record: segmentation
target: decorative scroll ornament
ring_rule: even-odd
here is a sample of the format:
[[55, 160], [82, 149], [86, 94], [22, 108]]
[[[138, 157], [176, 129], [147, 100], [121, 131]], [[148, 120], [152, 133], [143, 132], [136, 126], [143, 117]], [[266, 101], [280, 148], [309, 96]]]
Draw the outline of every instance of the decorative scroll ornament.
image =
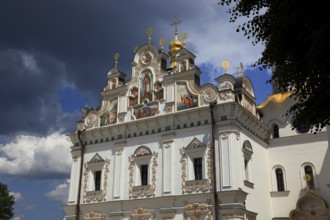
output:
[[211, 205], [210, 205], [206, 203], [192, 203], [194, 204], [189, 204], [185, 205], [184, 210], [184, 220], [188, 220], [190, 219], [189, 216], [193, 216], [197, 219], [201, 219], [199, 218], [203, 215], [206, 215], [206, 219], [208, 220], [212, 220], [212, 216]]
[[215, 90], [209, 87], [205, 89], [204, 92], [204, 97], [205, 101], [210, 102], [215, 101], [217, 98], [217, 94]]
[[89, 113], [85, 119], [85, 123], [84, 124], [86, 128], [90, 128], [94, 126], [94, 124], [95, 126], [97, 122], [99, 117], [98, 116], [96, 113]]

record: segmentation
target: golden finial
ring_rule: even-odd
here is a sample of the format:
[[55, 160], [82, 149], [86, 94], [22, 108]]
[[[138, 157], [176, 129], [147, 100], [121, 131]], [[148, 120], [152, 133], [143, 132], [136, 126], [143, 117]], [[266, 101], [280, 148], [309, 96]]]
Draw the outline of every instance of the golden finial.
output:
[[307, 190], [310, 190], [310, 185], [309, 185], [311, 180], [311, 176], [309, 174], [305, 174], [303, 177], [306, 182], [307, 188]]
[[115, 68], [117, 68], [118, 60], [120, 56], [120, 54], [118, 52], [114, 54], [115, 66]]
[[161, 47], [161, 51], [163, 51], [163, 47], [165, 43], [165, 38], [161, 38], [159, 41], [159, 43]]
[[149, 27], [146, 32], [146, 33], [148, 37], [148, 43], [151, 43], [151, 37], [153, 33], [153, 28], [151, 27]]
[[134, 52], [135, 53], [136, 53], [139, 47], [137, 46], [135, 46], [133, 50]]
[[182, 34], [183, 44], [185, 48], [186, 42], [186, 38], [187, 40], [188, 34], [186, 33], [184, 33]]
[[224, 70], [225, 70], [225, 74], [227, 74], [227, 72], [226, 72], [229, 67], [229, 62], [227, 61], [223, 61], [221, 65]]

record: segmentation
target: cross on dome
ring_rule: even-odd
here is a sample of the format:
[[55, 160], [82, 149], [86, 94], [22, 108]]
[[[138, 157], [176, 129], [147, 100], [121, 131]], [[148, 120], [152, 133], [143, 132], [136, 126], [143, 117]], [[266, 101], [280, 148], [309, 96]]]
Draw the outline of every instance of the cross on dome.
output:
[[175, 26], [175, 33], [177, 33], [177, 26], [183, 22], [179, 19], [180, 18], [176, 16], [173, 20], [171, 24], [171, 25]]

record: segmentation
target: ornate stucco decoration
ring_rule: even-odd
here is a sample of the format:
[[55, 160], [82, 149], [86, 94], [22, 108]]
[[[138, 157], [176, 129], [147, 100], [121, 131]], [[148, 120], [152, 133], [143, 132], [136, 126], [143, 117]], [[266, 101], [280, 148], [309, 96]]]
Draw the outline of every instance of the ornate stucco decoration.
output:
[[[97, 154], [88, 162], [84, 163], [84, 170], [83, 177], [84, 175], [84, 180], [83, 191], [84, 189], [83, 198], [84, 202], [99, 201], [105, 200], [107, 192], [108, 182], [109, 169], [110, 159], [103, 160], [103, 158], [98, 154]], [[101, 190], [95, 191], [90, 191], [88, 187], [90, 175], [90, 174], [96, 165], [98, 167], [103, 170], [102, 171], [103, 177], [103, 186]]]
[[[183, 147], [180, 149], [181, 161], [180, 159], [181, 164], [181, 168], [182, 174], [181, 173], [182, 185], [182, 192], [184, 193], [188, 193], [201, 191], [204, 192], [211, 189], [212, 188], [211, 181], [211, 152], [210, 145], [207, 146], [201, 142], [196, 138], [195, 137], [187, 147]], [[207, 174], [206, 179], [196, 180], [187, 180], [187, 163], [189, 155], [189, 151], [196, 149], [198, 150], [200, 147], [202, 151], [203, 149], [201, 148], [207, 148], [205, 153], [207, 157], [206, 161], [207, 169]]]
[[205, 86], [207, 87], [203, 88], [203, 94], [204, 100], [208, 102], [212, 102], [216, 100], [218, 96], [218, 95], [215, 89], [214, 89], [210, 86]]
[[152, 210], [144, 208], [139, 208], [134, 210], [133, 210], [130, 216], [130, 220], [131, 219], [143, 220], [147, 218], [148, 219], [155, 219], [156, 217], [156, 213]]
[[289, 219], [291, 220], [306, 219], [330, 219], [330, 210], [327, 206], [327, 204], [324, 199], [314, 194], [310, 191], [308, 191], [304, 196], [299, 199], [296, 205], [296, 209], [292, 210], [289, 215]]
[[99, 117], [97, 113], [95, 112], [97, 111], [92, 111], [94, 112], [90, 112], [86, 117], [84, 121], [84, 127], [87, 128], [91, 128], [95, 126], [97, 126], [98, 121]]
[[[157, 163], [158, 153], [154, 152], [153, 151], [152, 155], [150, 149], [144, 146], [140, 146], [133, 155], [129, 156], [129, 195], [135, 198], [138, 197], [147, 197], [154, 196], [154, 195], [156, 188], [156, 169], [158, 165]], [[135, 171], [136, 161], [139, 157], [141, 158], [145, 157], [146, 159], [151, 161], [151, 180], [149, 185], [141, 186], [135, 186], [134, 175]], [[151, 157], [150, 159], [148, 158]]]
[[197, 88], [195, 84], [196, 83], [192, 81], [188, 81], [188, 86], [192, 93], [200, 95], [199, 96], [199, 101], [200, 103], [204, 103], [204, 101], [208, 102], [212, 102], [216, 100], [218, 98], [218, 94], [217, 90], [215, 86], [209, 84], [205, 85], [200, 88]]
[[171, 147], [171, 146], [173, 142], [173, 140], [166, 140], [168, 141], [163, 141], [163, 144], [165, 148], [167, 148]]
[[104, 220], [106, 219], [105, 215], [100, 213], [96, 213], [92, 211], [93, 212], [88, 213], [84, 215], [83, 220]]
[[235, 100], [235, 96], [233, 92], [230, 90], [224, 90], [226, 91], [221, 91], [219, 92], [219, 96], [220, 100], [227, 101], [233, 101]]
[[220, 132], [220, 135], [223, 140], [224, 139], [229, 138], [227, 137], [231, 134], [234, 134], [235, 135], [237, 140], [241, 139], [240, 138], [240, 133], [238, 131], [232, 130], [228, 130], [230, 131], [226, 131]]
[[124, 147], [120, 147], [115, 149], [116, 151], [116, 155], [119, 155], [117, 156], [121, 155], [124, 150]]
[[184, 210], [184, 220], [187, 220], [192, 219], [188, 216], [193, 216], [197, 219], [200, 219], [201, 216], [205, 216], [207, 217], [202, 219], [212, 220], [212, 216], [211, 205], [210, 205], [206, 203], [192, 203], [194, 204], [189, 204], [185, 205]]
[[136, 151], [135, 150], [134, 157], [140, 156], [151, 155], [151, 152], [149, 148], [145, 146], [143, 146], [139, 147]]

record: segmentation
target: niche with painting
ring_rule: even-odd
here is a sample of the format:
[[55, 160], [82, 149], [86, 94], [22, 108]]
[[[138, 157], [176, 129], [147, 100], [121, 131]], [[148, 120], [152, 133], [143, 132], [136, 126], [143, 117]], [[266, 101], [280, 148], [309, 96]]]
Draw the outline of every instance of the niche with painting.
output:
[[137, 87], [133, 87], [130, 91], [129, 102], [129, 106], [133, 106], [138, 104], [138, 89]]
[[176, 97], [177, 111], [183, 110], [189, 108], [193, 108], [198, 106], [198, 96], [191, 93], [188, 89], [187, 85], [183, 83], [181, 84], [177, 84], [177, 95]]
[[154, 84], [154, 96], [155, 100], [163, 100], [164, 98], [164, 88], [163, 90], [162, 85], [160, 81], [156, 81]]

